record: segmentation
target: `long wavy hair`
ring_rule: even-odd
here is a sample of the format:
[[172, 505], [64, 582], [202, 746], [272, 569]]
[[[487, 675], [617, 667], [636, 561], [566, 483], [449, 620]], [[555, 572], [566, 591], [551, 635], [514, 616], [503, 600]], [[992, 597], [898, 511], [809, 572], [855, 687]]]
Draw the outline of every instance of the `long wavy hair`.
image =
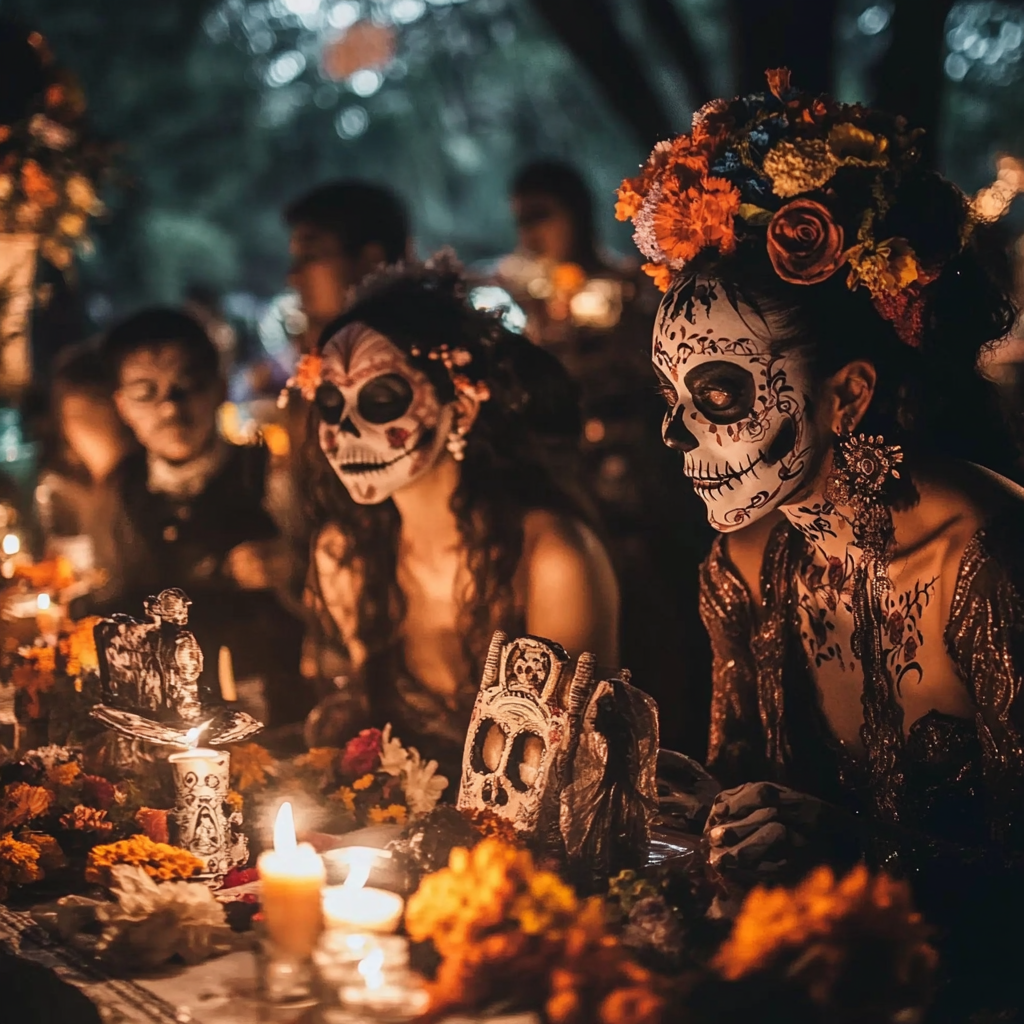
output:
[[[590, 521], [586, 506], [556, 475], [556, 466], [571, 466], [581, 427], [576, 389], [555, 357], [504, 328], [499, 314], [475, 310], [465, 298], [463, 280], [455, 268], [442, 268], [419, 267], [386, 273], [367, 285], [351, 309], [323, 330], [320, 346], [348, 324], [361, 323], [387, 337], [401, 350], [410, 364], [426, 374], [443, 405], [457, 397], [449, 371], [427, 354], [443, 345], [470, 353], [471, 362], [458, 370], [475, 382], [485, 383], [490, 394], [466, 438], [467, 444], [451, 506], [465, 550], [471, 584], [459, 600], [458, 621], [464, 657], [474, 692], [493, 629], [516, 629], [519, 624], [513, 584], [523, 551], [525, 514], [541, 509]], [[396, 578], [401, 517], [392, 499], [370, 506], [354, 502], [321, 451], [318, 440], [319, 415], [313, 405], [304, 453], [309, 511], [314, 523], [337, 523], [347, 540], [342, 565], [358, 567], [362, 585], [358, 603], [357, 635], [367, 652], [364, 674], [370, 699], [386, 699], [397, 673], [405, 670], [401, 638], [407, 603]]]

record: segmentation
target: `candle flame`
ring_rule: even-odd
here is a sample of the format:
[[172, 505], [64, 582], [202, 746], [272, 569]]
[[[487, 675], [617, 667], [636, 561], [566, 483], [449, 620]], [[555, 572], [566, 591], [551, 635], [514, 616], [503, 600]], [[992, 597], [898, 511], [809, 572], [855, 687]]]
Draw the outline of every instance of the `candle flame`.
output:
[[365, 847], [353, 847], [345, 851], [345, 859], [349, 866], [348, 874], [343, 885], [344, 890], [351, 891], [363, 888], [368, 880], [374, 862], [378, 855], [378, 851], [374, 849]]
[[4, 536], [2, 542], [2, 548], [3, 554], [11, 556], [19, 553], [20, 549], [20, 538], [15, 534], [11, 533]]
[[50, 595], [46, 593], [40, 593], [37, 597], [37, 607], [40, 611], [49, 609], [51, 602]]
[[290, 802], [286, 801], [278, 809], [274, 827], [274, 850], [279, 853], [285, 853], [293, 851], [297, 848], [297, 844], [292, 807]]
[[213, 720], [211, 719], [187, 731], [184, 738], [186, 748], [190, 750], [195, 749], [198, 745], [200, 735], [209, 727]]
[[383, 987], [384, 981], [382, 970], [384, 962], [384, 949], [378, 946], [370, 951], [359, 963], [358, 970], [362, 976], [367, 988], [375, 990]]

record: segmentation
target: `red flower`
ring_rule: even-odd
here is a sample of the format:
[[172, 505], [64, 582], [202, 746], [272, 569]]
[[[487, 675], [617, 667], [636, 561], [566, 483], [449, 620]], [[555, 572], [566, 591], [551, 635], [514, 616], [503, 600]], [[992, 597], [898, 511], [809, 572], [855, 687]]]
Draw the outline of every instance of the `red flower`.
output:
[[842, 262], [844, 238], [842, 228], [835, 223], [827, 209], [819, 203], [808, 199], [798, 199], [789, 203], [776, 212], [768, 225], [767, 248], [773, 267], [783, 280], [795, 284], [815, 284], [824, 281], [836, 271]]
[[898, 611], [893, 611], [890, 615], [888, 621], [888, 633], [890, 642], [894, 645], [900, 644], [903, 638], [905, 623], [903, 615]]
[[232, 868], [225, 876], [222, 884], [222, 888], [229, 889], [252, 883], [259, 879], [259, 874], [257, 868]]
[[357, 736], [353, 737], [344, 748], [341, 760], [341, 772], [347, 776], [361, 776], [376, 770], [380, 762], [381, 740], [381, 731], [375, 728], [361, 730]]
[[107, 780], [97, 775], [82, 775], [82, 799], [87, 804], [104, 810], [108, 809], [113, 805], [115, 795], [114, 786]]

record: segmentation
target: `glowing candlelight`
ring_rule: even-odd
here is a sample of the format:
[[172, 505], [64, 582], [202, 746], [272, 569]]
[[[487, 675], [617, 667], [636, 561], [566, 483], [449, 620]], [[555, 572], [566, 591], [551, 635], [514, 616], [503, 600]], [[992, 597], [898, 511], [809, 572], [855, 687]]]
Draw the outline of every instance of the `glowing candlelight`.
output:
[[392, 892], [366, 886], [373, 863], [384, 852], [366, 847], [351, 847], [336, 852], [348, 862], [349, 872], [343, 885], [329, 887], [324, 891], [323, 906], [326, 928], [362, 932], [389, 933], [395, 931], [401, 919], [404, 903], [401, 897]]
[[36, 600], [38, 611], [44, 611], [50, 609], [51, 601], [49, 594], [45, 593], [39, 593]]
[[325, 878], [324, 865], [310, 843], [297, 843], [291, 804], [284, 801], [277, 814], [274, 827], [274, 850], [263, 852], [258, 862], [261, 885], [262, 910], [267, 931], [273, 943], [286, 952], [302, 958], [308, 957], [314, 948], [322, 928], [321, 892]]
[[236, 702], [238, 698], [233, 666], [233, 661], [230, 648], [222, 645], [219, 650], [218, 669], [220, 691], [223, 700], [230, 703]]
[[4, 555], [11, 556], [20, 553], [21, 544], [18, 535], [11, 533], [5, 534], [0, 545], [0, 549]]

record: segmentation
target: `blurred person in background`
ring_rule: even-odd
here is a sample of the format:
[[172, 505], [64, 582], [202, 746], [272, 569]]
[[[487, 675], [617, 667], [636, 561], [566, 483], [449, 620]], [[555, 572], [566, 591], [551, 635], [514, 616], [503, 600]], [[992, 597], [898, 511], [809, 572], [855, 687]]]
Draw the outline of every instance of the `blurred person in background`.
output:
[[106, 578], [89, 597], [102, 602], [116, 595], [123, 583], [116, 531], [122, 516], [116, 469], [135, 446], [133, 437], [119, 416], [113, 398], [114, 384], [96, 342], [85, 342], [62, 351], [53, 369], [50, 396], [50, 418], [44, 440], [41, 470], [35, 493], [38, 522], [48, 554], [66, 554], [80, 571], [99, 570]]
[[143, 449], [123, 462], [117, 475], [125, 525], [118, 542], [125, 587], [115, 610], [139, 614], [144, 597], [171, 586], [183, 588], [192, 600], [191, 625], [205, 653], [206, 673], [217, 672], [218, 648], [229, 646], [238, 678], [262, 678], [271, 723], [299, 719], [306, 709], [293, 704], [295, 694], [288, 689], [300, 654], [301, 624], [284, 607], [274, 589], [284, 583], [286, 561], [279, 531], [264, 507], [267, 457], [264, 447], [230, 445], [217, 432], [217, 414], [226, 390], [217, 349], [196, 319], [172, 309], [152, 308], [137, 313], [115, 326], [107, 335], [103, 352], [116, 384], [114, 396], [119, 413]]
[[[584, 428], [581, 485], [600, 515], [623, 595], [622, 662], [633, 671], [635, 682], [655, 696], [661, 707], [665, 743], [701, 755], [704, 738], [696, 723], [706, 719], [709, 694], [701, 683], [710, 671], [710, 657], [701, 634], [697, 605], [697, 568], [712, 540], [701, 509], [656, 443], [662, 415], [646, 349], [659, 296], [636, 267], [603, 251], [596, 232], [593, 195], [580, 173], [571, 165], [543, 159], [523, 166], [511, 182], [510, 199], [518, 235], [518, 249], [498, 263], [498, 280], [527, 315], [526, 336], [561, 360], [579, 389]], [[687, 528], [679, 530], [680, 508]]]

